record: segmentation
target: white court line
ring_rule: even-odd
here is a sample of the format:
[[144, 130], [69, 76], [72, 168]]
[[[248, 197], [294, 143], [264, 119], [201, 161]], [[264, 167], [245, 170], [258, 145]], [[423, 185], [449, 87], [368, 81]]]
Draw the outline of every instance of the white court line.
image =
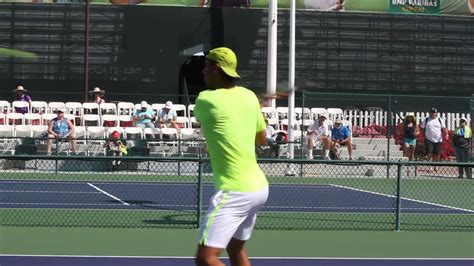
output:
[[[426, 201], [424, 201], [413, 199], [402, 197], [401, 198], [401, 199], [414, 202], [420, 203], [427, 204], [440, 207], [457, 210], [465, 211], [470, 213], [474, 213], [474, 210], [472, 210], [461, 208], [446, 205], [434, 203]], [[392, 198], [396, 198], [396, 196], [380, 193], [366, 190], [360, 189], [344, 186], [332, 184], [330, 185], [333, 186], [346, 189], [373, 194]]]
[[[466, 260], [469, 261], [474, 260], [473, 258], [374, 258], [352, 257], [250, 257], [250, 259], [254, 259], [256, 260], [260, 259], [267, 260], [279, 260], [283, 259], [290, 260], [394, 260], [398, 261], [409, 260], [425, 260], [429, 261], [446, 260], [458, 260], [462, 261]], [[5, 256], [28, 257], [58, 257], [97, 258], [132, 258], [155, 259], [194, 259], [194, 257], [188, 256], [119, 256], [107, 255], [103, 256], [99, 255], [39, 255], [17, 254], [0, 254], [0, 257]], [[223, 258], [229, 258], [227, 257], [220, 257]]]
[[106, 195], [114, 199], [115, 200], [120, 202], [125, 205], [131, 205], [128, 203], [123, 201], [119, 198], [105, 191], [94, 185], [90, 183], [87, 183], [87, 184], [100, 192], [101, 192]]

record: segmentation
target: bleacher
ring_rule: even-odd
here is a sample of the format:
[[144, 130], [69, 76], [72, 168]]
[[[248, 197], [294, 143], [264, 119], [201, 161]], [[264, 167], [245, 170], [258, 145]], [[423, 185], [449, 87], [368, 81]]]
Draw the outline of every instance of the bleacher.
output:
[[[106, 155], [105, 145], [112, 132], [116, 131], [120, 132], [120, 138], [126, 141], [128, 146], [133, 147], [141, 140], [145, 140], [151, 155], [169, 156], [175, 154], [185, 154], [191, 148], [197, 147], [202, 139], [199, 129], [199, 125], [195, 119], [189, 119], [192, 108], [181, 104], [175, 104], [174, 108], [178, 115], [177, 121], [180, 126], [180, 132], [173, 128], [153, 129], [149, 128], [143, 129], [134, 126], [133, 115], [140, 104], [129, 102], [107, 103], [102, 104], [71, 102], [53, 102], [33, 101], [29, 107], [25, 101], [28, 112], [24, 114], [17, 113], [15, 107], [25, 106], [16, 102], [0, 101], [0, 150], [2, 154], [15, 154], [17, 145], [27, 138], [35, 139], [39, 154], [45, 152], [47, 132], [49, 121], [57, 116], [56, 110], [63, 107], [66, 111], [65, 116], [74, 124], [77, 141], [77, 153], [85, 155]], [[70, 143], [62, 143], [56, 152], [70, 154]], [[165, 104], [155, 103], [150, 106], [156, 113]]]
[[[33, 101], [25, 114], [17, 113], [15, 107], [25, 107], [25, 102], [16, 102], [0, 101], [0, 153], [5, 154], [16, 154], [16, 148], [22, 139], [29, 138], [35, 139], [38, 154], [45, 153], [46, 147], [47, 126], [50, 120], [56, 117], [55, 111], [59, 108], [65, 108], [66, 112], [65, 117], [71, 120], [75, 127], [78, 154], [89, 155], [106, 155], [105, 143], [113, 131], [119, 131], [121, 139], [125, 140], [130, 148], [137, 145], [138, 141], [143, 140], [150, 152], [150, 156], [197, 155], [202, 152], [203, 142], [199, 124], [193, 113], [194, 105], [174, 104], [173, 108], [177, 111], [178, 116], [177, 120], [181, 130], [177, 131], [173, 128], [153, 129], [148, 128], [144, 130], [134, 127], [133, 116], [140, 104], [129, 102], [106, 103], [102, 104], [73, 102], [55, 102]], [[306, 130], [320, 113], [324, 113], [328, 116], [330, 125], [337, 117], [343, 119], [343, 124], [351, 129], [354, 147], [353, 158], [362, 158], [372, 160], [385, 160], [388, 154], [391, 159], [403, 159], [403, 153], [393, 139], [386, 140], [387, 116], [386, 111], [363, 111], [345, 110], [338, 108], [321, 108], [317, 107], [309, 108], [296, 107], [294, 124], [295, 148], [295, 154], [301, 154], [301, 149], [306, 150]], [[288, 107], [262, 107], [262, 112], [275, 129], [288, 132]], [[448, 129], [453, 129], [460, 117], [465, 117], [470, 121], [470, 114], [440, 114], [446, 120]], [[70, 154], [70, 147], [67, 142], [57, 146], [57, 153], [63, 153]], [[163, 107], [165, 103], [154, 103], [150, 105], [156, 113]], [[419, 121], [427, 117], [429, 113], [416, 113]], [[341, 158], [348, 158], [347, 150], [343, 148], [341, 152]], [[287, 151], [284, 146], [279, 156], [285, 157]], [[402, 112], [398, 117], [404, 117]]]

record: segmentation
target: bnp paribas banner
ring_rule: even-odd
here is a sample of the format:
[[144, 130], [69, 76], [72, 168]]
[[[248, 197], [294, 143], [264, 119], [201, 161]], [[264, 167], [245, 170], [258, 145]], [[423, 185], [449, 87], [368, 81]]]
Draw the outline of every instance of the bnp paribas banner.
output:
[[[467, 15], [474, 15], [474, 0], [296, 0], [297, 9], [306, 9], [328, 11], [358, 11], [381, 12], [428, 14]], [[155, 5], [178, 6], [224, 7], [263, 8], [268, 7], [269, 0], [89, 0], [93, 3], [102, 4], [133, 5]], [[85, 0], [0, 0], [0, 2], [22, 2], [45, 3], [79, 3]], [[291, 0], [278, 0], [278, 6], [281, 8], [289, 8]]]
[[[381, 12], [412, 13], [460, 15], [474, 15], [474, 0], [296, 0], [297, 9], [308, 9], [328, 11], [358, 11]], [[127, 4], [158, 5], [172, 5], [212, 7], [225, 7], [264, 8], [268, 7], [268, 0], [92, 0], [92, 2], [99, 3]], [[281, 8], [289, 8], [291, 0], [279, 0], [277, 5]]]

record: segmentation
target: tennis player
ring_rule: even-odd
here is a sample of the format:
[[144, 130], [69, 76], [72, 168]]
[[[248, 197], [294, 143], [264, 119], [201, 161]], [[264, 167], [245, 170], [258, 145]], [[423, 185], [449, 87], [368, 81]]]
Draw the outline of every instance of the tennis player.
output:
[[250, 264], [244, 245], [246, 240], [250, 239], [256, 220], [256, 215], [261, 206], [266, 202], [268, 195], [268, 183], [264, 174], [257, 164], [255, 152], [255, 143], [262, 145], [266, 143], [266, 127], [258, 99], [252, 91], [236, 85], [240, 77], [237, 72], [237, 58], [233, 51], [228, 48], [220, 47], [210, 51], [206, 57], [205, 67], [202, 71], [206, 85], [209, 89], [200, 93], [196, 101], [194, 112], [196, 117], [199, 121], [206, 141], [214, 176], [216, 193], [211, 198], [208, 212], [202, 224], [196, 258], [196, 265], [224, 265], [218, 256], [226, 249], [232, 265], [244, 266]]

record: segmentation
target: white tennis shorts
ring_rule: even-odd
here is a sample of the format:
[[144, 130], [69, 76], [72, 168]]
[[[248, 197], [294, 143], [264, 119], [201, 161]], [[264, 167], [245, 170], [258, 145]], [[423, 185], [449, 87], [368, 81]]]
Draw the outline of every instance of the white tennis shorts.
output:
[[266, 202], [268, 195], [268, 188], [255, 192], [240, 192], [218, 191], [211, 197], [209, 209], [201, 227], [199, 240], [199, 244], [210, 247], [225, 249], [232, 238], [234, 238], [245, 241], [250, 238], [256, 221], [256, 215], [261, 206]]

